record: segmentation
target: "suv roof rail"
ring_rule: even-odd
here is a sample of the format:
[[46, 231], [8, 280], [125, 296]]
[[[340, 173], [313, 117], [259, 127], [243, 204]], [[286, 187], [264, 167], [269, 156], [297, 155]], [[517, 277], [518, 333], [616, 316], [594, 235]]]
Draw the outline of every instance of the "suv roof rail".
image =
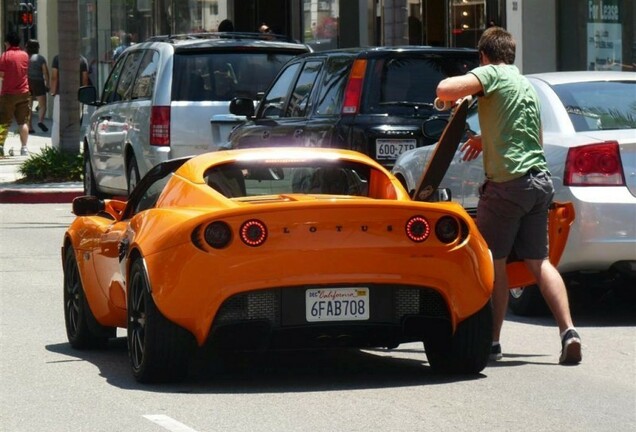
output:
[[158, 35], [149, 37], [146, 41], [155, 42], [174, 42], [180, 40], [213, 39], [236, 39], [271, 40], [298, 43], [298, 41], [286, 35], [271, 33], [249, 32], [202, 32], [200, 33], [190, 33], [178, 34]]

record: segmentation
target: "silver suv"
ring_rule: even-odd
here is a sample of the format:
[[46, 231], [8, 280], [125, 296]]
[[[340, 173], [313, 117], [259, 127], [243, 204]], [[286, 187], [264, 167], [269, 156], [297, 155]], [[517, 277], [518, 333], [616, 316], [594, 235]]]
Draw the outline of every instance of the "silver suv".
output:
[[142, 176], [155, 165], [169, 159], [212, 151], [224, 146], [231, 129], [246, 119], [229, 113], [229, 104], [233, 97], [260, 98], [280, 69], [294, 56], [311, 51], [308, 46], [277, 36], [246, 33], [208, 33], [154, 37], [145, 42], [131, 46], [118, 59], [107, 80], [100, 99], [94, 86], [81, 87], [78, 97], [81, 103], [97, 106], [87, 125], [84, 138], [84, 193], [92, 195], [127, 195]]

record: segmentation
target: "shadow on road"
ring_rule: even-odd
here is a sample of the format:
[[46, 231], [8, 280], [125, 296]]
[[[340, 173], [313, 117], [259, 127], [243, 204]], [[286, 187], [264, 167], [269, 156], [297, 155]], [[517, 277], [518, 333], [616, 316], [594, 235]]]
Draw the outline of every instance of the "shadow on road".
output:
[[[589, 283], [568, 283], [568, 293], [572, 317], [577, 327], [609, 327], [636, 326], [636, 286], [632, 286], [629, 281], [596, 281]], [[509, 311], [505, 320], [523, 323], [551, 326], [557, 325], [546, 306], [544, 314], [537, 316], [519, 316]]]
[[159, 385], [145, 385], [137, 383], [132, 376], [127, 355], [126, 339], [121, 337], [110, 341], [108, 346], [100, 350], [80, 351], [73, 349], [67, 342], [46, 346], [46, 350], [76, 358], [68, 361], [86, 361], [98, 367], [101, 375], [111, 384], [118, 388], [173, 393], [204, 393], [217, 394], [310, 392], [434, 385], [485, 378], [483, 374], [467, 376], [460, 376], [436, 374], [428, 366], [423, 348], [419, 350], [406, 346], [405, 350], [354, 350], [280, 351], [256, 353], [243, 353], [221, 356], [216, 356], [204, 351], [194, 357], [188, 379], [184, 383]]

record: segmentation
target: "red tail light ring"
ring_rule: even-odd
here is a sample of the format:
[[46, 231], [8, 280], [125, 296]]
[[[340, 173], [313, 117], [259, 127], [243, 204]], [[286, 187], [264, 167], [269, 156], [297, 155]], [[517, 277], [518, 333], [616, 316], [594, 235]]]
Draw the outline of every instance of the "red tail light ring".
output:
[[405, 228], [406, 234], [408, 238], [415, 242], [422, 242], [426, 240], [429, 236], [431, 231], [429, 222], [422, 216], [412, 216], [407, 222]]
[[262, 245], [266, 241], [267, 237], [267, 228], [264, 223], [258, 220], [254, 219], [253, 220], [249, 220], [243, 223], [239, 231], [241, 240], [248, 246], [256, 247]]

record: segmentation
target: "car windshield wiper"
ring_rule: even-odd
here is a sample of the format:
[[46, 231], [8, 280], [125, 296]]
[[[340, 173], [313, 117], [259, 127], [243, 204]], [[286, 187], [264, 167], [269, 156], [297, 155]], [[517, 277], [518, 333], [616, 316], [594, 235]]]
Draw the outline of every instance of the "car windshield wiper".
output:
[[404, 106], [417, 108], [422, 107], [433, 109], [434, 106], [433, 103], [423, 102], [401, 101], [383, 101], [385, 102], [381, 102], [377, 105], [384, 106]]

